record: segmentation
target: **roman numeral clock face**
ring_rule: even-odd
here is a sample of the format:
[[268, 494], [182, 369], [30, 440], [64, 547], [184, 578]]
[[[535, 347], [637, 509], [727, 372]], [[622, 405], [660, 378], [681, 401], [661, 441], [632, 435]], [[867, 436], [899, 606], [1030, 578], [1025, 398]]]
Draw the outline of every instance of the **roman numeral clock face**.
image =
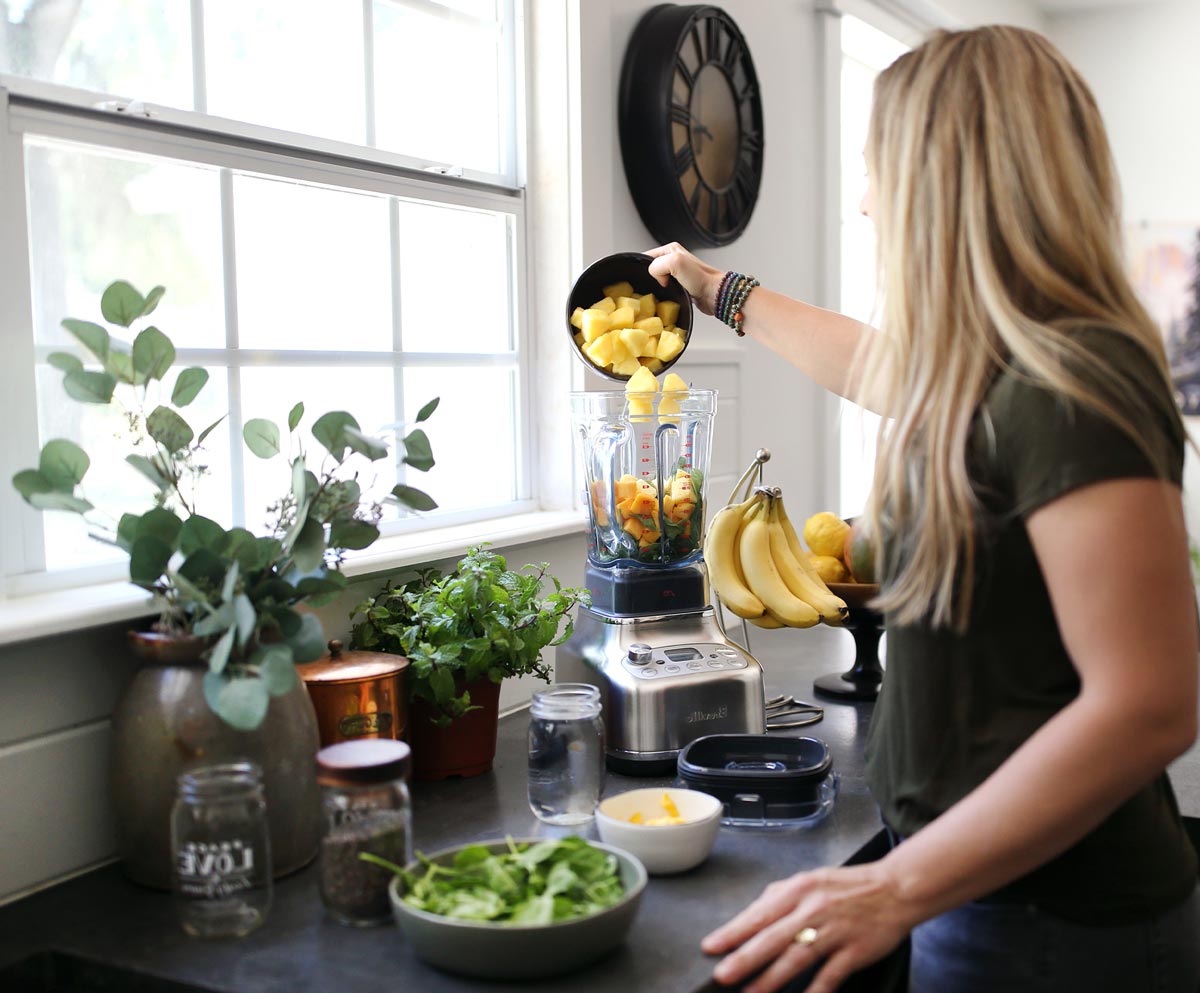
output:
[[676, 240], [689, 247], [714, 247], [731, 243], [743, 233], [756, 203], [761, 179], [764, 147], [761, 99], [753, 62], [743, 36], [731, 18], [717, 7], [665, 4], [649, 9], [635, 29], [624, 57], [618, 107], [622, 157], [631, 194], [644, 223], [660, 244]]

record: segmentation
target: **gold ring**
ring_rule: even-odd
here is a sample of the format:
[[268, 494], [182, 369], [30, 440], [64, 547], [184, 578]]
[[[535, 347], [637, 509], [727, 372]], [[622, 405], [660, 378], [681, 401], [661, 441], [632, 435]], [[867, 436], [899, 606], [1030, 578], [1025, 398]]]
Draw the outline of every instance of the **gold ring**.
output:
[[814, 945], [818, 938], [818, 932], [816, 928], [812, 927], [806, 927], [797, 933], [794, 939], [796, 943], [807, 946]]

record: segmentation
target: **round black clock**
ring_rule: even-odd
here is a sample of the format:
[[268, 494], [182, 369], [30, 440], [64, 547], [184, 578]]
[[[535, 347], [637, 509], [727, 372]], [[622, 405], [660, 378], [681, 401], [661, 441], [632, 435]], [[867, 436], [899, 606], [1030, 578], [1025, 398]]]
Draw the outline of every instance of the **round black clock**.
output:
[[761, 181], [764, 143], [761, 98], [755, 68], [743, 35], [729, 15], [716, 6], [662, 4], [649, 9], [637, 25], [625, 53], [618, 102], [620, 143], [626, 176], [635, 205], [650, 233], [662, 243], [678, 241], [688, 247], [716, 247], [734, 242], [745, 229], [755, 206]]

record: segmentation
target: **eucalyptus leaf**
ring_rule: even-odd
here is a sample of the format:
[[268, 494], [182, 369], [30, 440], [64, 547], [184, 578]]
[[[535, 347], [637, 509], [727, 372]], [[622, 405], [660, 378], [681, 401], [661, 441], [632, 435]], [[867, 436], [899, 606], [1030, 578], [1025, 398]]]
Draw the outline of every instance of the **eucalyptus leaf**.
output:
[[241, 528], [233, 528], [225, 534], [224, 554], [238, 563], [243, 573], [251, 571], [259, 567], [260, 563], [260, 553], [257, 538], [250, 532]]
[[128, 328], [144, 311], [147, 301], [126, 281], [116, 281], [106, 288], [101, 299], [101, 312], [107, 322]]
[[224, 414], [203, 430], [197, 438], [197, 445], [203, 444], [205, 440], [225, 419], [228, 414]]
[[239, 564], [235, 560], [226, 570], [222, 585], [221, 598], [223, 602], [228, 603], [233, 600], [236, 584], [239, 577]]
[[415, 419], [417, 423], [423, 422], [431, 416], [437, 408], [440, 402], [440, 396], [433, 399], [424, 405], [417, 414]]
[[254, 634], [257, 622], [257, 615], [253, 604], [248, 596], [243, 593], [237, 595], [233, 602], [237, 630], [238, 644], [243, 647], [248, 643]]
[[237, 678], [226, 681], [217, 694], [215, 712], [228, 724], [238, 730], [249, 731], [255, 730], [261, 725], [269, 706], [270, 698], [266, 684], [263, 680], [254, 678]]
[[179, 517], [169, 509], [159, 507], [151, 509], [141, 516], [137, 523], [135, 537], [146, 535], [156, 537], [173, 551], [178, 546], [178, 542], [183, 523]]
[[430, 496], [420, 489], [404, 484], [398, 484], [392, 489], [391, 494], [399, 502], [405, 506], [418, 511], [430, 511], [436, 509], [438, 505]]
[[249, 664], [259, 670], [259, 675], [271, 695], [278, 696], [288, 692], [295, 684], [296, 672], [291, 650], [287, 645], [274, 644], [260, 647], [249, 660]]
[[310, 518], [306, 520], [296, 537], [291, 552], [293, 561], [300, 572], [310, 572], [324, 561], [325, 541], [324, 528], [320, 522]]
[[327, 652], [325, 635], [319, 619], [312, 613], [298, 613], [300, 620], [300, 627], [294, 634], [286, 636], [286, 642], [291, 649], [296, 663], [301, 664], [318, 659]]
[[53, 352], [47, 358], [48, 364], [64, 372], [70, 372], [84, 369], [83, 362], [77, 356], [71, 353], [61, 352]]
[[313, 424], [312, 433], [315, 439], [340, 463], [343, 459], [349, 446], [345, 436], [345, 427], [358, 429], [359, 425], [356, 419], [345, 411], [332, 411], [323, 415]]
[[418, 429], [406, 435], [403, 441], [405, 452], [403, 462], [408, 465], [421, 471], [427, 471], [435, 465], [430, 443], [427, 436], [423, 430]]
[[379, 440], [366, 435], [356, 428], [347, 425], [342, 430], [347, 443], [351, 449], [372, 461], [377, 461], [386, 457], [388, 450], [386, 444]]
[[123, 513], [118, 523], [116, 535], [116, 544], [127, 552], [131, 549], [133, 542], [138, 535], [141, 520], [140, 516], [128, 513]]
[[309, 495], [307, 483], [308, 478], [303, 457], [298, 456], [292, 463], [292, 482], [291, 487], [293, 497], [298, 508], [304, 504]]
[[67, 372], [63, 382], [66, 393], [72, 398], [81, 402], [106, 404], [110, 402], [117, 382], [113, 376], [106, 372], [99, 372], [83, 369]]
[[160, 405], [149, 414], [146, 420], [146, 429], [150, 436], [162, 445], [167, 452], [173, 454], [187, 447], [195, 435], [187, 422], [172, 408]]
[[31, 505], [40, 510], [61, 510], [83, 514], [93, 509], [93, 505], [87, 500], [61, 491], [56, 490], [48, 492], [41, 492], [32, 494], [28, 501]]
[[346, 588], [347, 580], [343, 574], [333, 571], [329, 571], [323, 576], [306, 577], [297, 582], [295, 588], [298, 594], [305, 597], [313, 595], [331, 592], [338, 592]]
[[[229, 603], [223, 603], [220, 607], [195, 623], [191, 632], [198, 637], [207, 638], [215, 635], [222, 634], [235, 625], [233, 613], [233, 605]], [[178, 581], [188, 582], [176, 574], [173, 578]]]
[[132, 359], [134, 369], [149, 379], [161, 380], [175, 361], [176, 351], [170, 339], [155, 327], [147, 327], [137, 335], [132, 347]]
[[224, 670], [227, 663], [232, 649], [235, 636], [235, 628], [231, 626], [224, 633], [209, 652], [209, 670], [214, 673], [220, 673]]
[[130, 547], [130, 577], [132, 582], [144, 588], [153, 587], [163, 574], [172, 555], [172, 548], [159, 538], [151, 534], [139, 534]]
[[243, 429], [243, 437], [246, 445], [253, 454], [263, 459], [269, 459], [280, 453], [280, 434], [278, 428], [274, 422], [261, 418], [255, 418], [246, 422]]
[[54, 489], [72, 493], [76, 484], [81, 482], [89, 467], [90, 460], [86, 453], [75, 443], [65, 439], [53, 439], [44, 445], [40, 455], [38, 470]]
[[356, 550], [368, 548], [379, 536], [379, 531], [376, 526], [365, 521], [352, 519], [348, 520], [335, 520], [331, 525], [330, 530], [329, 543], [331, 547]]
[[289, 431], [295, 431], [301, 420], [304, 414], [305, 406], [303, 402], [298, 402], [290, 411], [288, 417], [288, 425]]
[[109, 352], [104, 361], [104, 369], [119, 382], [135, 385], [146, 381], [146, 376], [136, 370], [132, 354], [126, 350], [114, 346], [110, 348]]
[[207, 595], [187, 578], [174, 571], [169, 571], [168, 576], [172, 584], [181, 595], [181, 599], [193, 603], [210, 614], [214, 613], [213, 608]]
[[143, 305], [140, 316], [147, 316], [155, 310], [160, 300], [166, 292], [164, 286], [155, 286], [146, 296]]
[[[196, 397], [207, 383], [210, 375], [206, 369], [199, 367], [187, 367], [180, 372], [173, 387], [171, 401], [176, 407], [183, 407], [189, 405]], [[211, 428], [205, 430], [200, 439], [201, 442]]]
[[108, 354], [110, 345], [110, 336], [107, 330], [100, 326], [91, 322], [68, 318], [62, 321], [61, 325], [77, 339], [87, 350], [101, 362], [105, 360]]
[[209, 548], [200, 547], [188, 555], [178, 570], [179, 574], [202, 588], [218, 590], [226, 571], [225, 559]]
[[201, 515], [193, 514], [183, 524], [180, 536], [180, 550], [187, 556], [200, 549], [222, 550], [226, 541], [226, 533], [220, 524]]
[[34, 495], [48, 493], [54, 490], [53, 484], [39, 470], [27, 469], [19, 472], [12, 477], [12, 485], [28, 503]]
[[125, 461], [152, 482], [160, 489], [166, 489], [171, 485], [171, 481], [164, 473], [153, 459], [137, 454], [126, 455]]
[[263, 607], [262, 612], [272, 619], [285, 639], [295, 636], [302, 628], [302, 615], [289, 607], [276, 604], [270, 604]]

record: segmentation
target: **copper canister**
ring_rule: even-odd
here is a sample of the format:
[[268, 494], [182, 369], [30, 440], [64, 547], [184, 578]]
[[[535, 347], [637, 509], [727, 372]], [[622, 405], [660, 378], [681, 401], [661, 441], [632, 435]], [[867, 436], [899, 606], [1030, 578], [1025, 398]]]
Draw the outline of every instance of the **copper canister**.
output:
[[322, 747], [343, 741], [367, 738], [405, 739], [407, 727], [407, 707], [404, 691], [404, 675], [410, 660], [397, 655], [364, 651], [344, 651], [342, 641], [329, 641], [329, 655], [315, 661], [296, 666], [314, 704]]

